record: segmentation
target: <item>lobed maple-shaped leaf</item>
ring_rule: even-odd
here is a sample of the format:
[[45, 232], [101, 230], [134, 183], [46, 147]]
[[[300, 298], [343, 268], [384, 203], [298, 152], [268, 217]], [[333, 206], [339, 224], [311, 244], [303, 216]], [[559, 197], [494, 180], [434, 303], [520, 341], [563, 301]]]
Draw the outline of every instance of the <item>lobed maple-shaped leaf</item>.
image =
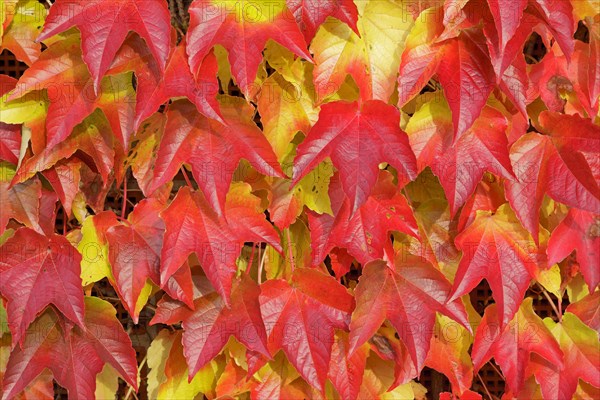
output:
[[76, 127], [67, 139], [52, 147], [45, 147], [38, 153], [23, 161], [12, 181], [13, 184], [27, 181], [38, 172], [46, 171], [64, 159], [68, 159], [77, 153], [81, 158], [93, 171], [98, 172], [105, 184], [109, 181], [109, 176], [114, 170], [114, 166], [119, 164], [115, 160], [117, 155], [114, 138], [109, 123], [101, 112], [97, 110]]
[[394, 1], [385, 0], [372, 2], [357, 2], [359, 17], [357, 23], [358, 30], [339, 21], [330, 21], [320, 29], [311, 44], [311, 51], [314, 55], [315, 65], [314, 74], [315, 91], [317, 95], [317, 101], [321, 103], [330, 96], [341, 90], [346, 83], [347, 75], [351, 76], [358, 87], [361, 99], [366, 100], [375, 99], [388, 102], [395, 89], [395, 81], [406, 36], [414, 22], [412, 17], [406, 13], [406, 6]]
[[261, 308], [259, 303], [260, 287], [248, 277], [244, 275], [236, 282], [232, 290], [229, 308], [216, 292], [210, 293], [196, 300], [194, 304], [195, 308], [194, 312], [184, 317], [182, 326], [184, 330], [182, 342], [184, 347], [184, 352], [189, 370], [190, 379], [222, 350], [232, 335], [250, 350], [261, 354], [266, 357], [270, 358], [266, 340], [267, 336], [261, 316]]
[[544, 360], [536, 357], [536, 361], [539, 365], [534, 372], [537, 380], [540, 384], [544, 398], [572, 398], [576, 390], [579, 380], [587, 382], [596, 387], [600, 388], [600, 346], [597, 333], [581, 322], [576, 315], [567, 312], [562, 317], [561, 321], [557, 323], [546, 317], [543, 322], [545, 326], [551, 333], [557, 341], [564, 356], [564, 364], [557, 364], [549, 360]]
[[439, 22], [439, 11], [432, 10], [430, 15], [417, 22], [408, 38], [399, 69], [399, 76], [398, 80], [399, 96], [398, 106], [402, 107], [422, 89], [436, 73], [451, 111], [454, 137], [458, 138], [468, 129], [479, 116], [496, 82], [493, 68], [490, 62], [484, 36], [478, 28], [465, 29], [456, 37], [437, 43], [430, 42], [442, 32]]
[[491, 287], [502, 326], [507, 325], [517, 311], [532, 278], [536, 276], [539, 264], [545, 261], [541, 257], [532, 237], [527, 231], [522, 228], [514, 213], [508, 205], [504, 204], [497, 209], [495, 213], [488, 211], [479, 211], [473, 223], [467, 227], [455, 238], [456, 247], [463, 252], [454, 281], [452, 299], [456, 299], [470, 292], [484, 277]]
[[343, 248], [361, 264], [365, 264], [376, 259], [383, 258], [385, 246], [390, 244], [389, 233], [393, 231], [404, 232], [416, 238], [419, 237], [417, 224], [414, 218], [412, 211], [405, 198], [393, 183], [393, 177], [388, 171], [380, 171], [378, 180], [366, 202], [353, 215], [350, 201], [344, 195], [340, 180], [334, 178], [330, 185], [329, 195], [331, 199], [334, 216], [309, 212], [308, 219], [311, 232], [312, 262], [313, 267], [319, 265], [334, 247]]
[[25, 340], [27, 328], [48, 305], [52, 304], [67, 318], [83, 328], [84, 324], [84, 305], [80, 274], [81, 255], [64, 236], [53, 234], [46, 236], [28, 228], [21, 228], [0, 247], [0, 293], [7, 301], [8, 324], [11, 331], [13, 347]]
[[160, 284], [160, 257], [162, 249], [165, 224], [159, 215], [165, 206], [159, 200], [150, 198], [143, 200], [136, 205], [132, 213], [130, 213], [125, 224], [118, 224], [107, 229], [105, 234], [109, 247], [108, 253], [117, 291], [124, 305], [132, 317], [133, 321], [137, 323], [140, 311], [136, 306], [141, 293], [148, 279], [157, 284]]
[[407, 135], [399, 128], [400, 119], [399, 110], [376, 99], [362, 103], [340, 101], [323, 105], [317, 122], [308, 133], [304, 141], [299, 145], [294, 163], [292, 184], [295, 184], [329, 156], [338, 170], [343, 189], [349, 199], [352, 214], [366, 202], [377, 180], [380, 162], [388, 162], [397, 169], [401, 186], [416, 177], [416, 163], [414, 155], [409, 145]]
[[469, 130], [455, 140], [448, 106], [442, 101], [433, 100], [424, 104], [411, 118], [406, 128], [411, 146], [416, 155], [419, 168], [421, 172], [426, 166], [430, 166], [434, 174], [439, 178], [449, 203], [453, 216], [474, 191], [486, 170], [509, 179], [514, 176], [510, 162], [506, 132], [507, 121], [500, 111], [488, 106], [483, 107], [480, 115]]
[[0, 23], [10, 22], [5, 31], [0, 28], [0, 49], [7, 49], [19, 60], [30, 66], [39, 58], [42, 48], [41, 44], [37, 43], [35, 40], [41, 29], [41, 24], [46, 16], [46, 8], [40, 2], [33, 0], [22, 0], [18, 1], [4, 1], [2, 14], [11, 14], [10, 21], [0, 21]]
[[522, 387], [526, 377], [526, 370], [530, 362], [530, 355], [535, 352], [559, 368], [563, 369], [563, 353], [551, 333], [540, 318], [534, 312], [532, 304], [532, 298], [527, 297], [510, 323], [505, 325], [502, 321], [502, 317], [496, 304], [491, 305], [486, 308], [483, 318], [476, 332], [472, 353], [474, 368], [477, 371], [488, 361], [493, 357], [502, 370], [511, 391], [518, 393]]
[[251, 194], [249, 185], [240, 183], [232, 187], [225, 208], [224, 217], [219, 217], [200, 192], [193, 192], [187, 187], [181, 188], [172, 202], [160, 215], [165, 222], [166, 228], [161, 256], [161, 285], [178, 270], [192, 253], [196, 253], [203, 269], [212, 285], [223, 299], [226, 305], [230, 306], [230, 295], [233, 277], [237, 268], [235, 262], [245, 241], [267, 242], [280, 252], [282, 251], [278, 235], [272, 225], [268, 223], [260, 209], [260, 200]]
[[436, 269], [428, 262], [417, 257], [408, 257], [400, 252], [393, 260], [371, 262], [364, 267], [355, 292], [357, 306], [352, 316], [350, 327], [350, 354], [354, 353], [358, 347], [370, 339], [386, 319], [390, 321], [407, 349], [418, 373], [422, 370], [429, 348], [437, 311], [447, 315], [470, 330], [470, 327], [465, 309], [460, 299], [450, 299], [451, 285], [440, 271]]
[[138, 79], [136, 113], [134, 129], [138, 130], [142, 122], [156, 111], [164, 103], [172, 97], [186, 97], [195, 104], [199, 112], [210, 118], [221, 121], [219, 109], [216, 98], [218, 92], [217, 71], [218, 67], [216, 58], [213, 53], [209, 53], [204, 60], [197, 81], [189, 69], [185, 47], [185, 41], [171, 49], [163, 74], [149, 69], [135, 75]]
[[273, 355], [281, 348], [291, 363], [305, 380], [314, 387], [322, 391], [328, 374], [334, 336], [334, 329], [347, 329], [350, 321], [350, 315], [354, 307], [354, 300], [347, 290], [332, 277], [316, 270], [303, 268], [295, 270], [290, 283], [280, 279], [269, 280], [261, 285], [260, 303], [262, 316], [266, 328], [269, 350]]
[[563, 260], [574, 250], [576, 250], [576, 256], [582, 273], [589, 288], [592, 293], [600, 283], [600, 216], [583, 210], [572, 208], [558, 226], [554, 229], [548, 242], [548, 264], [552, 265]]
[[100, 91], [102, 79], [110, 67], [114, 58], [130, 31], [136, 32], [146, 43], [162, 71], [169, 53], [170, 46], [170, 14], [166, 2], [159, 0], [148, 0], [144, 1], [128, 0], [94, 1], [78, 0], [57, 0], [51, 7], [42, 32], [36, 40], [43, 41], [72, 27], [77, 27], [81, 33], [81, 48], [83, 52], [83, 59], [89, 70], [93, 80], [93, 86], [96, 92]]
[[510, 156], [516, 179], [505, 181], [506, 197], [525, 228], [531, 232], [537, 243], [539, 220], [539, 211], [545, 193], [553, 199], [566, 205], [600, 214], [600, 187], [595, 177], [600, 175], [600, 166], [593, 162], [594, 155], [600, 148], [600, 128], [589, 120], [575, 115], [567, 115], [544, 111], [538, 116], [543, 134], [531, 132], [523, 136], [511, 146]]
[[310, 43], [314, 37], [319, 27], [325, 22], [328, 17], [336, 18], [345, 23], [356, 32], [358, 33], [357, 23], [358, 13], [357, 7], [352, 0], [286, 0], [287, 7], [294, 17], [305, 37], [306, 43]]
[[131, 82], [131, 74], [121, 74], [104, 78], [99, 84], [96, 95], [92, 86], [92, 79], [81, 57], [80, 43], [76, 34], [70, 36], [51, 45], [42, 54], [37, 62], [25, 71], [16, 88], [9, 96], [9, 100], [14, 100], [22, 97], [33, 91], [47, 90], [47, 98], [50, 103], [46, 120], [47, 140], [47, 147], [52, 148], [69, 136], [75, 127], [98, 108], [104, 112], [116, 137], [120, 140], [124, 148], [128, 148], [128, 139], [133, 129], [135, 95]]
[[67, 389], [70, 399], [93, 399], [96, 386], [96, 375], [101, 372], [105, 364], [110, 364], [128, 384], [137, 390], [137, 364], [134, 350], [130, 339], [115, 315], [116, 311], [110, 304], [96, 297], [85, 297], [85, 319], [79, 327], [66, 324], [54, 313], [48, 310], [33, 323], [21, 347], [16, 347], [11, 353], [4, 378], [2, 399], [10, 399], [21, 391], [46, 368], [50, 370], [58, 384]]
[[306, 49], [306, 42], [294, 19], [290, 18], [285, 0], [266, 1], [210, 0], [195, 0], [189, 8], [190, 18], [190, 25], [187, 35], [187, 51], [192, 72], [197, 76], [203, 60], [215, 45], [220, 44], [227, 50], [232, 73], [237, 84], [245, 94], [249, 95], [262, 58], [261, 54], [268, 40], [274, 40], [304, 59], [311, 60], [311, 56]]
[[246, 159], [262, 174], [282, 177], [283, 174], [271, 147], [261, 131], [252, 120], [252, 108], [240, 98], [224, 97], [221, 106], [224, 124], [207, 118], [198, 112], [194, 105], [184, 100], [172, 103], [169, 107], [165, 129], [159, 148], [154, 170], [155, 180], [151, 190], [155, 190], [175, 176], [183, 163], [189, 163], [195, 179], [208, 201], [218, 214], [222, 215], [226, 196], [234, 173], [241, 159]]

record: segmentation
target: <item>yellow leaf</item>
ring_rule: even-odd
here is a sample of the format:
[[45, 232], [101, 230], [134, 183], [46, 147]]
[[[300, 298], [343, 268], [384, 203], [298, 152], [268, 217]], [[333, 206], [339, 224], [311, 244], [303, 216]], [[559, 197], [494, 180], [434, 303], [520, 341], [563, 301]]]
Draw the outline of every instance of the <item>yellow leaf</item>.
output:
[[159, 387], [157, 398], [166, 400], [179, 399], [192, 399], [199, 394], [209, 394], [214, 390], [218, 377], [223, 370], [222, 357], [218, 357], [212, 360], [196, 374], [190, 382], [188, 382], [188, 368], [183, 353], [183, 347], [181, 341], [181, 331], [175, 334], [168, 358], [165, 364], [164, 372], [166, 379]]
[[19, 0], [14, 11], [13, 21], [8, 27], [4, 33], [2, 39], [2, 48], [6, 48], [12, 52], [18, 60], [30, 65], [38, 59], [41, 52], [41, 44], [34, 42], [41, 31], [45, 20], [47, 11], [43, 4], [36, 0]]
[[105, 364], [103, 369], [96, 377], [96, 385], [95, 396], [96, 400], [111, 400], [115, 399], [116, 394], [119, 387], [118, 374], [113, 367], [110, 366], [110, 364]]
[[296, 187], [295, 190], [299, 195], [303, 203], [310, 209], [320, 214], [326, 213], [333, 216], [330, 199], [328, 193], [330, 180], [334, 173], [333, 164], [329, 161], [324, 161], [302, 179]]
[[47, 112], [47, 103], [44, 99], [42, 92], [37, 91], [35, 92], [28, 93], [20, 98], [9, 102], [7, 99], [11, 92], [4, 95], [0, 100], [0, 122], [11, 124], [21, 124], [45, 116]]
[[149, 399], [156, 399], [158, 395], [158, 387], [167, 380], [164, 374], [165, 365], [173, 343], [173, 340], [176, 334], [172, 334], [166, 329], [162, 329], [154, 339], [147, 351], [147, 363], [149, 370], [147, 377], [147, 390]]
[[347, 74], [351, 74], [360, 89], [362, 98], [374, 98], [387, 102], [394, 90], [396, 83], [396, 78], [405, 41], [414, 23], [412, 16], [405, 9], [405, 5], [398, 1], [388, 0], [357, 2], [359, 14], [357, 25], [361, 36], [356, 35], [348, 25], [337, 20], [331, 19], [319, 29], [311, 45], [311, 50], [315, 57], [315, 83], [318, 95], [318, 102], [322, 102], [341, 88], [345, 80]]
[[82, 285], [86, 286], [107, 277], [111, 280], [114, 280], [109, 262], [108, 253], [108, 245], [100, 240], [94, 224], [94, 216], [89, 216], [84, 221], [81, 228], [82, 238], [77, 247], [82, 256], [81, 265], [81, 271]]

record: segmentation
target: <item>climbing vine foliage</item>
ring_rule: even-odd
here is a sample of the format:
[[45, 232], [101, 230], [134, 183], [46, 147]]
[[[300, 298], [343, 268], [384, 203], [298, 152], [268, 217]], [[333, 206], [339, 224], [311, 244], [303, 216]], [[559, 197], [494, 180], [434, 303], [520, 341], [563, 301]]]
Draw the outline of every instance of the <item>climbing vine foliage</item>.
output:
[[[0, 0], [0, 47], [28, 66], [19, 79], [0, 74], [0, 370], [2, 399], [51, 399], [62, 393], [74, 399], [140, 398], [157, 399], [363, 399], [600, 398], [600, 158], [600, 9], [596, 0], [47, 0]], [[492, 374], [504, 389], [486, 385]]]

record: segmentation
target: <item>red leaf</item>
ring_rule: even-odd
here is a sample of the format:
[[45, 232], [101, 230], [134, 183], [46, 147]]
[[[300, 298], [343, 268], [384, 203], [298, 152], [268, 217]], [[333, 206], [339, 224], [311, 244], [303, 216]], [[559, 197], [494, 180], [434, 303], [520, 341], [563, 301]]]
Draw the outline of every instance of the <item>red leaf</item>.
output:
[[535, 25], [540, 21], [528, 12], [524, 12], [528, 4], [528, 0], [518, 0], [510, 3], [506, 0], [487, 0], [490, 13], [484, 12], [483, 16], [484, 22], [483, 27], [487, 41], [491, 61], [498, 81], [503, 76], [506, 70], [513, 62], [519, 53], [522, 53], [525, 42], [531, 33]]
[[257, 3], [239, 4], [215, 3], [211, 0], [195, 0], [189, 8], [190, 18], [190, 27], [187, 34], [187, 51], [192, 72], [198, 74], [203, 60], [212, 48], [217, 44], [222, 45], [228, 52], [233, 76], [237, 84], [248, 97], [261, 60], [261, 54], [268, 40], [273, 40], [281, 44], [299, 56], [311, 61], [311, 57], [306, 48], [306, 43], [295, 21], [291, 19], [288, 11], [283, 0], [270, 3]]
[[79, 40], [75, 34], [55, 43], [42, 53], [38, 61], [28, 68], [20, 79], [16, 90], [8, 98], [12, 100], [23, 96], [29, 92], [47, 89], [47, 98], [50, 104], [46, 121], [47, 137], [47, 149], [51, 149], [68, 137], [75, 127], [98, 108], [104, 112], [116, 137], [120, 140], [124, 148], [128, 148], [128, 138], [133, 128], [134, 108], [134, 100], [127, 98], [119, 98], [129, 86], [133, 94], [131, 83], [131, 77], [125, 75], [109, 76], [102, 80], [102, 84], [98, 83], [98, 94], [94, 93], [91, 77], [86, 66], [82, 60]]
[[497, 110], [489, 106], [485, 106], [473, 126], [459, 138], [454, 140], [448, 107], [443, 102], [433, 101], [427, 103], [413, 115], [406, 128], [411, 145], [416, 155], [420, 171], [429, 165], [435, 175], [439, 178], [449, 203], [452, 216], [456, 213], [474, 191], [486, 170], [507, 178], [514, 176], [512, 171], [508, 149], [508, 140], [506, 135], [507, 123], [506, 118]]
[[336, 335], [333, 344], [328, 376], [334, 387], [343, 399], [356, 400], [359, 394], [368, 355], [370, 350], [365, 346], [360, 348], [351, 355], [349, 353], [348, 335], [344, 332]]
[[45, 236], [27, 228], [21, 228], [0, 247], [0, 272], [3, 276], [0, 280], [0, 292], [8, 301], [7, 310], [9, 327], [12, 333], [13, 347], [24, 339], [27, 328], [44, 309], [48, 305], [53, 304], [64, 316], [82, 327], [84, 308], [80, 274], [80, 266], [81, 256], [65, 237], [57, 235]]
[[416, 18], [415, 25], [406, 40], [405, 49], [402, 55], [401, 62], [399, 67], [398, 86], [398, 90], [399, 94], [398, 103], [399, 108], [403, 106], [410, 100], [417, 95], [433, 76], [438, 69], [440, 61], [446, 54], [447, 48], [442, 45], [433, 43], [436, 38], [443, 32], [444, 26], [438, 22], [442, 19], [442, 7], [437, 8], [425, 11], [420, 18]]
[[471, 127], [480, 114], [495, 84], [495, 76], [489, 57], [482, 32], [477, 30], [464, 30], [458, 38], [452, 39], [445, 44], [444, 55], [440, 62], [437, 73], [445, 95], [451, 110], [454, 130], [454, 137], [458, 138]]
[[[495, 25], [498, 37], [498, 53], [502, 54], [507, 44], [514, 36], [520, 24], [523, 13], [528, 4], [528, 0], [487, 0]], [[501, 73], [503, 71], [497, 71], [497, 73]]]
[[184, 303], [190, 308], [194, 308], [194, 289], [191, 270], [189, 264], [186, 262], [165, 282], [162, 288], [169, 296]]
[[50, 9], [44, 28], [37, 40], [43, 41], [74, 26], [81, 30], [83, 57], [93, 78], [96, 92], [100, 91], [100, 83], [104, 75], [109, 68], [117, 52], [123, 43], [129, 31], [133, 31], [140, 35], [145, 41], [163, 71], [169, 51], [170, 37], [170, 14], [166, 2], [159, 0], [136, 1], [132, 0], [95, 1], [75, 0], [57, 0]]
[[495, 84], [495, 77], [482, 32], [477, 29], [465, 29], [458, 36], [436, 44], [430, 44], [440, 32], [442, 27], [439, 23], [439, 13], [427, 17], [426, 25], [418, 24], [407, 40], [406, 48], [403, 54], [399, 72], [400, 76], [398, 81], [399, 91], [399, 98], [398, 107], [402, 106], [412, 98], [417, 95], [436, 72], [451, 110], [454, 130], [454, 138], [459, 138], [474, 122], [479, 116]]
[[105, 363], [110, 364], [130, 386], [137, 388], [137, 366], [135, 353], [130, 340], [119, 321], [115, 317], [116, 311], [110, 304], [95, 297], [85, 297], [85, 320], [79, 328], [63, 324], [56, 314], [49, 311], [40, 316], [32, 325], [22, 347], [17, 347], [11, 352], [3, 382], [3, 399], [11, 398], [22, 390], [38, 375], [46, 368], [51, 370], [56, 381], [68, 390], [69, 399], [93, 399], [96, 385], [96, 376], [102, 369]]
[[347, 329], [354, 304], [354, 298], [333, 278], [313, 269], [299, 269], [294, 272], [292, 284], [280, 279], [269, 280], [262, 285], [260, 299], [262, 316], [266, 327], [270, 353], [275, 354], [278, 349], [282, 349], [292, 364], [307, 382], [319, 390], [323, 390], [329, 367], [334, 337], [334, 329]]
[[4, 233], [8, 223], [11, 218], [41, 233], [43, 232], [40, 222], [40, 200], [42, 196], [42, 186], [41, 182], [37, 177], [26, 182], [16, 184], [11, 186], [11, 180], [15, 173], [13, 166], [5, 162], [0, 162], [0, 170], [1, 174], [0, 179], [0, 234]]
[[352, 215], [350, 201], [345, 197], [339, 179], [331, 180], [329, 192], [335, 217], [325, 214], [320, 215], [309, 211], [308, 216], [311, 233], [312, 261], [313, 266], [319, 265], [334, 247], [344, 248], [362, 264], [378, 259], [383, 258], [383, 250], [385, 246], [390, 244], [389, 232], [394, 231], [403, 232], [418, 238], [418, 228], [411, 209], [406, 200], [393, 183], [393, 176], [386, 171], [379, 171], [379, 179], [367, 201]]
[[184, 330], [183, 339], [184, 352], [189, 369], [190, 379], [204, 366], [221, 351], [232, 335], [249, 349], [270, 358], [267, 348], [266, 335], [262, 319], [259, 301], [260, 289], [258, 285], [249, 278], [244, 275], [233, 287], [229, 309], [222, 298], [215, 292], [208, 294], [195, 301], [195, 311], [184, 317], [182, 326]]
[[580, 320], [593, 329], [600, 333], [600, 291], [596, 291], [593, 293], [589, 294], [580, 300], [574, 303], [572, 303], [567, 307], [566, 311], [576, 315]]
[[422, 370], [429, 347], [435, 321], [435, 313], [440, 312], [453, 318], [470, 330], [466, 312], [460, 300], [450, 300], [451, 285], [439, 270], [435, 269], [430, 263], [416, 257], [411, 257], [404, 261], [405, 254], [399, 254], [393, 263], [378, 261], [367, 264], [364, 268], [355, 292], [357, 305], [350, 326], [350, 354], [372, 337], [386, 319], [391, 322], [406, 347], [418, 371]]
[[600, 188], [594, 176], [600, 172], [591, 168], [598, 168], [586, 159], [586, 153], [597, 153], [600, 148], [600, 128], [587, 119], [583, 119], [578, 116], [559, 114], [546, 111], [541, 113], [539, 118], [544, 135], [536, 133], [528, 133], [515, 142], [511, 148], [511, 160], [517, 179], [506, 181], [506, 196], [519, 219], [538, 242], [539, 210], [545, 193], [555, 200], [570, 206], [593, 212], [600, 213]]
[[80, 170], [82, 162], [76, 158], [74, 158], [65, 162], [57, 164], [50, 169], [43, 172], [44, 177], [49, 181], [61, 202], [67, 215], [68, 216], [72, 216], [71, 209], [73, 201], [77, 193], [79, 193], [79, 187], [81, 179]]
[[584, 211], [576, 209], [570, 209], [568, 214], [554, 230], [548, 243], [547, 254], [548, 252], [548, 264], [552, 265], [563, 260], [574, 250], [576, 251], [577, 260], [580, 266], [581, 272], [585, 279], [590, 291], [593, 292], [600, 283], [600, 216]]
[[294, 16], [298, 25], [304, 34], [305, 41], [309, 44], [314, 37], [320, 25], [324, 23], [328, 17], [334, 17], [347, 24], [358, 34], [357, 22], [358, 12], [353, 0], [286, 0], [287, 7]]
[[575, 32], [575, 24], [573, 20], [573, 8], [570, 1], [535, 0], [531, 0], [530, 3], [533, 14], [542, 20], [548, 28], [569, 60], [573, 52], [574, 46], [574, 41], [573, 37]]
[[543, 396], [548, 399], [566, 399], [573, 398], [580, 379], [589, 383], [595, 387], [600, 387], [600, 348], [597, 333], [583, 324], [575, 315], [566, 312], [560, 323], [555, 323], [548, 318], [543, 321], [546, 326], [556, 338], [564, 355], [564, 364], [555, 362], [551, 359], [545, 360], [538, 358], [539, 367], [535, 372], [536, 379], [540, 384]]
[[493, 293], [498, 309], [502, 326], [508, 323], [518, 309], [531, 280], [536, 274], [540, 257], [539, 251], [529, 233], [522, 228], [508, 204], [504, 204], [494, 213], [487, 211], [478, 212], [475, 221], [456, 237], [455, 242], [457, 248], [463, 252], [455, 278], [452, 299], [456, 299], [469, 292], [484, 278], [488, 281]]
[[226, 195], [236, 168], [242, 158], [247, 159], [259, 172], [273, 176], [284, 176], [271, 146], [261, 131], [252, 120], [252, 109], [240, 98], [227, 97], [226, 103], [222, 104], [221, 110], [225, 124], [207, 118], [199, 113], [194, 105], [186, 101], [178, 101], [170, 105], [167, 115], [167, 122], [158, 152], [154, 170], [155, 181], [152, 190], [156, 189], [173, 178], [177, 173], [183, 163], [191, 164], [192, 172], [197, 183], [211, 205], [222, 216]]
[[519, 310], [509, 324], [505, 324], [502, 320], [502, 315], [499, 311], [496, 303], [487, 307], [482, 320], [476, 332], [472, 353], [474, 368], [477, 372], [493, 356], [501, 369], [511, 390], [515, 393], [519, 392], [525, 380], [526, 369], [530, 361], [530, 354], [534, 352], [540, 355], [552, 363], [562, 368], [563, 364], [563, 353], [555, 339], [539, 317], [533, 312], [532, 299], [528, 297], [523, 302]]
[[163, 283], [181, 267], [189, 255], [195, 252], [205, 273], [213, 286], [228, 306], [232, 282], [236, 269], [235, 261], [245, 241], [267, 242], [279, 251], [282, 251], [277, 232], [265, 219], [264, 215], [258, 209], [260, 200], [250, 194], [250, 187], [246, 184], [239, 184], [232, 191], [228, 198], [224, 217], [217, 216], [200, 192], [193, 192], [187, 187], [181, 188], [173, 201], [160, 215], [167, 224], [161, 257], [161, 279]]
[[416, 165], [414, 155], [410, 149], [406, 135], [400, 128], [400, 117], [398, 109], [378, 100], [372, 100], [360, 104], [356, 102], [351, 103], [339, 101], [322, 106], [318, 121], [308, 133], [306, 139], [298, 147], [297, 155], [294, 162], [293, 183], [294, 185], [327, 157], [331, 157], [333, 163], [338, 169], [343, 189], [350, 201], [350, 208], [353, 213], [366, 202], [377, 180], [379, 163], [388, 162], [398, 170], [400, 186], [416, 177]]
[[448, 392], [444, 392], [440, 393], [440, 395], [439, 400], [456, 400], [460, 399], [461, 400], [482, 400], [482, 396], [479, 394], [470, 390], [466, 390], [461, 396], [454, 396], [452, 393]]
[[137, 96], [136, 115], [134, 129], [139, 129], [141, 123], [159, 108], [161, 104], [174, 97], [186, 97], [195, 104], [199, 112], [210, 118], [222, 121], [216, 99], [218, 91], [218, 83], [216, 78], [218, 65], [214, 53], [209, 53], [203, 62], [197, 82], [189, 70], [187, 56], [185, 52], [185, 43], [183, 42], [171, 50], [163, 76], [150, 70], [138, 74], [139, 84], [137, 88]]
[[12, 184], [26, 181], [39, 172], [49, 169], [61, 160], [69, 158], [77, 153], [86, 164], [94, 171], [99, 173], [105, 185], [109, 180], [109, 176], [114, 170], [116, 153], [114, 140], [109, 124], [99, 111], [96, 111], [82, 123], [77, 126], [69, 137], [52, 148], [46, 147], [39, 153], [24, 161], [20, 166], [13, 180]]
[[165, 225], [159, 214], [165, 206], [156, 199], [145, 199], [138, 203], [128, 218], [128, 223], [124, 225], [120, 224], [109, 228], [106, 232], [106, 236], [109, 246], [109, 257], [118, 293], [134, 322], [138, 322], [139, 312], [136, 308], [137, 301], [147, 280], [152, 280], [155, 284], [160, 284], [160, 256], [162, 248]]

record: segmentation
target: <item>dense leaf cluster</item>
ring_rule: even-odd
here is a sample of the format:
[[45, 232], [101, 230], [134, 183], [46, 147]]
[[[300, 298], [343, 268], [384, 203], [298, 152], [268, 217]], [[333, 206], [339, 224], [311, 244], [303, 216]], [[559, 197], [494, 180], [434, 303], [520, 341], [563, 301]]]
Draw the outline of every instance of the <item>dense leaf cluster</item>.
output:
[[[52, 378], [74, 399], [144, 396], [148, 398], [355, 399], [425, 398], [427, 389], [416, 381], [426, 366], [443, 373], [452, 385], [445, 399], [492, 397], [477, 371], [490, 361], [506, 384], [505, 398], [598, 398], [600, 394], [600, 160], [600, 11], [593, 0], [195, 0], [190, 3], [162, 0], [56, 0], [49, 8], [35, 0], [0, 0], [0, 45], [29, 66], [19, 80], [0, 75], [0, 371], [3, 398], [53, 398]], [[143, 360], [137, 360], [130, 336], [132, 325], [148, 322], [152, 341]], [[468, 296], [484, 278], [493, 292], [493, 301], [479, 315]], [[534, 311], [532, 288], [554, 306], [555, 317], [542, 319]], [[535, 58], [527, 49], [535, 36], [547, 52]], [[114, 306], [125, 309], [133, 324], [123, 327]]]

